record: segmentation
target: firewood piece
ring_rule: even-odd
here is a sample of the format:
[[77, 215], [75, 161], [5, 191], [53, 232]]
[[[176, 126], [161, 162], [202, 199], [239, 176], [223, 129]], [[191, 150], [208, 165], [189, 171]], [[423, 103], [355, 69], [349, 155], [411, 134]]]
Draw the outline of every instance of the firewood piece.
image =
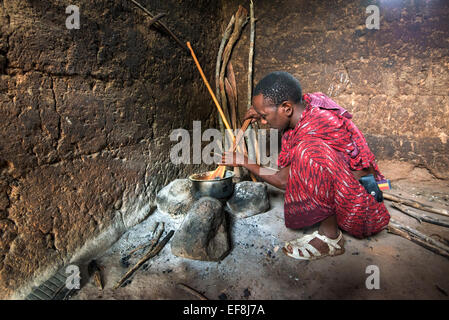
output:
[[234, 90], [227, 77], [225, 77], [225, 91], [226, 91], [229, 103], [229, 107], [231, 118], [230, 116], [231, 122], [231, 124], [234, 130], [237, 129], [237, 120], [236, 103], [236, 97], [235, 99], [236, 94]]
[[221, 98], [221, 102], [225, 113], [229, 118], [229, 113], [224, 85], [225, 70], [226, 70], [233, 48], [247, 22], [247, 10], [240, 5], [239, 8], [235, 15], [235, 22], [234, 26], [233, 31], [225, 48], [223, 52], [222, 65], [221, 63], [219, 78], [219, 82]]
[[[152, 236], [154, 236], [157, 229], [160, 223], [161, 222], [156, 222], [153, 228], [151, 234], [152, 232]], [[162, 222], [162, 229], [164, 226], [164, 222]]]
[[94, 281], [97, 287], [101, 290], [103, 290], [104, 287], [101, 274], [103, 267], [98, 265], [96, 261], [97, 260], [93, 260], [89, 263], [88, 268], [88, 273], [89, 275], [94, 277]]
[[[252, 104], [252, 97], [253, 75], [253, 65], [254, 51], [255, 29], [255, 22], [256, 20], [254, 16], [254, 5], [252, 0], [250, 2], [250, 42], [248, 64], [248, 82], [247, 109], [251, 108]], [[254, 140], [248, 137], [248, 145], [249, 149], [253, 149], [255, 151], [256, 159], [256, 163], [260, 166], [260, 159], [257, 132], [257, 127], [254, 123], [254, 125], [250, 125], [249, 130], [254, 129], [255, 133]], [[258, 181], [253, 177], [252, 175], [253, 181]]]
[[[237, 93], [234, 89], [234, 85], [230, 83], [234, 80], [235, 81], [231, 61], [228, 64], [228, 77], [225, 77], [225, 88], [229, 103], [230, 116], [231, 120], [231, 124], [234, 130], [237, 129]], [[241, 177], [241, 167], [234, 167], [233, 169], [236, 178]], [[240, 146], [238, 151], [242, 152]]]
[[156, 245], [150, 249], [148, 253], [135, 264], [117, 283], [114, 287], [114, 290], [118, 288], [132, 275], [148, 260], [158, 254], [165, 245], [170, 239], [173, 236], [174, 232], [173, 230], [170, 231], [162, 241], [156, 244], [162, 234], [163, 230], [161, 229], [156, 237], [154, 242]]
[[413, 236], [412, 236], [406, 232], [400, 229], [400, 227], [391, 222], [388, 226], [388, 232], [394, 234], [398, 235], [415, 243], [435, 253], [445, 257], [449, 259], [449, 253], [422, 240]]
[[449, 211], [445, 209], [434, 208], [434, 207], [424, 204], [414, 200], [402, 198], [391, 194], [389, 193], [384, 193], [383, 196], [385, 199], [403, 204], [413, 207], [417, 209], [434, 213], [449, 217]]
[[392, 207], [393, 207], [406, 214], [416, 219], [421, 223], [421, 221], [422, 221], [449, 228], [449, 222], [444, 221], [422, 214], [413, 211], [402, 205], [398, 203], [392, 203]]
[[[150, 243], [144, 244], [132, 250], [128, 253], [127, 257], [129, 257], [128, 260], [131, 256], [131, 255], [140, 250], [145, 248], [154, 246], [154, 238]], [[154, 237], [156, 231], [160, 223], [158, 222], [157, 222], [152, 232], [152, 236]], [[161, 229], [164, 230], [164, 222], [162, 222], [161, 225]]]
[[449, 246], [449, 240], [437, 234], [433, 234], [429, 236], [432, 237], [436, 236], [440, 242], [448, 246]]
[[230, 104], [230, 105], [233, 110], [231, 109], [231, 116], [232, 120], [234, 123], [233, 130], [237, 129], [238, 125], [238, 98], [236, 80], [235, 75], [231, 61], [230, 60], [227, 66], [227, 77], [228, 83], [232, 89], [233, 94], [232, 96], [232, 100]]
[[[216, 96], [219, 102], [220, 104], [221, 102], [220, 90], [219, 83], [220, 73], [222, 57], [224, 48], [232, 32], [235, 21], [235, 15], [233, 15], [230, 20], [225, 30], [222, 38], [217, 56], [216, 65], [215, 78], [216, 92]], [[225, 133], [224, 128], [224, 124], [219, 114], [218, 116], [220, 128], [220, 129], [223, 139]]]
[[178, 283], [177, 285], [181, 288], [190, 293], [194, 295], [200, 299], [201, 300], [207, 300], [209, 299], [194, 289], [182, 283]]
[[251, 108], [252, 102], [251, 103], [252, 97], [252, 91], [253, 69], [253, 65], [254, 49], [255, 27], [254, 10], [253, 1], [251, 0], [250, 3], [250, 45], [249, 49], [248, 70], [248, 81], [247, 85], [248, 85], [247, 107], [247, 109]]
[[421, 232], [406, 225], [404, 225], [392, 219], [390, 219], [390, 223], [391, 223], [398, 228], [412, 236], [432, 245], [433, 246], [437, 247], [446, 252], [449, 254], [449, 247], [438, 241], [422, 233]]

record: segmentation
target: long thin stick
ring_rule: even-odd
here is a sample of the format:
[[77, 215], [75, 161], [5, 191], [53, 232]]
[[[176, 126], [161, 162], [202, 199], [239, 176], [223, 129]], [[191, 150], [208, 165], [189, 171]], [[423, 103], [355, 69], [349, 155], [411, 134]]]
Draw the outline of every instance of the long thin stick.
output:
[[391, 206], [406, 214], [416, 219], [421, 223], [421, 221], [449, 228], [449, 222], [443, 221], [423, 214], [419, 214], [398, 203], [393, 202]]
[[184, 284], [180, 283], [178, 283], [178, 286], [192, 294], [199, 298], [201, 300], [207, 300], [209, 299], [197, 291], [190, 287]]
[[233, 128], [233, 129], [237, 129], [237, 121], [238, 105], [237, 107], [238, 102], [237, 89], [234, 71], [233, 70], [232, 64], [229, 60], [229, 62], [227, 66], [227, 77], [225, 78], [225, 82], [226, 92], [228, 93], [230, 110], [231, 121]]
[[392, 219], [390, 219], [390, 223], [411, 235], [424, 241], [447, 252], [449, 255], [449, 247], [438, 241], [422, 233], [421, 232], [406, 225], [404, 225]]
[[445, 257], [449, 259], [449, 253], [446, 252], [437, 247], [433, 246], [430, 244], [418, 238], [411, 236], [406, 232], [402, 230], [398, 227], [391, 223], [388, 226], [388, 232], [398, 235], [415, 243], [435, 253]]
[[[145, 262], [159, 253], [160, 251], [170, 239], [173, 236], [174, 232], [173, 230], [169, 232], [169, 233], [164, 239], [155, 246], [142, 258], [120, 279], [114, 287], [114, 289], [116, 289], [120, 287], [123, 283], [126, 280], [138, 270]], [[161, 229], [156, 238], [158, 240], [162, 234], [162, 229]]]
[[445, 209], [441, 209], [432, 207], [414, 200], [402, 198], [396, 196], [389, 193], [384, 193], [383, 196], [385, 199], [396, 202], [404, 204], [421, 210], [430, 212], [438, 214], [449, 217], [449, 211]]
[[251, 108], [252, 91], [253, 69], [254, 45], [255, 34], [254, 11], [253, 1], [251, 0], [250, 3], [250, 45], [249, 49], [248, 68], [248, 88], [247, 105], [247, 109]]
[[[225, 46], [232, 32], [235, 21], [235, 15], [233, 15], [230, 20], [227, 27], [226, 28], [222, 38], [217, 56], [215, 75], [216, 95], [218, 99], [218, 100], [221, 104], [220, 97], [219, 78], [220, 74], [221, 64], [223, 52]], [[225, 134], [223, 122], [220, 116], [220, 114], [218, 117], [219, 121], [220, 129], [223, 139]]]
[[[247, 105], [247, 109], [251, 108], [252, 104], [251, 100], [252, 98], [253, 74], [254, 45], [255, 37], [255, 27], [254, 6], [253, 1], [251, 0], [250, 3], [250, 43], [248, 63], [248, 88]], [[254, 149], [256, 157], [256, 163], [260, 166], [259, 144], [258, 146], [257, 126], [255, 124], [254, 126], [250, 125], [249, 130], [254, 129], [254, 141], [248, 136], [248, 142], [249, 148]]]
[[187, 46], [189, 49], [197, 67], [204, 82], [216, 106], [218, 110], [227, 129], [231, 131], [230, 133], [233, 138], [234, 140], [235, 138], [232, 133], [232, 130], [229, 124], [217, 99], [211, 88], [209, 83], [207, 79], [204, 74], [204, 73], [192, 48], [190, 42], [187, 42]]
[[[163, 28], [179, 45], [184, 49], [188, 50], [184, 44], [165, 24], [160, 21], [156, 21], [155, 24]], [[153, 19], [155, 18], [154, 15], [143, 6], [141, 4], [134, 0], [129, 0], [134, 4], [149, 16]]]
[[[144, 244], [132, 250], [128, 253], [128, 256], [130, 256], [134, 253], [144, 248], [151, 247], [153, 247], [155, 243], [155, 239], [158, 238], [157, 236], [156, 238], [152, 238], [154, 239], [148, 244]], [[155, 232], [156, 231], [159, 224], [159, 222], [157, 222], [155, 226], [153, 231], [152, 232], [152, 236], [154, 236]], [[163, 232], [164, 228], [164, 222], [162, 222], [161, 225], [161, 229]], [[160, 235], [159, 236], [160, 238]]]
[[[223, 122], [228, 130], [230, 136], [232, 137], [233, 143], [235, 143], [235, 137], [232, 132], [232, 130], [215, 95], [214, 94], [207, 79], [204, 74], [204, 73], [192, 48], [190, 42], [187, 42], [187, 46], [190, 50], [192, 56], [200, 73], [203, 80], [216, 106], [222, 118]], [[219, 176], [221, 179], [224, 175], [226, 167], [224, 166], [219, 166], [215, 171], [213, 175], [213, 177]]]

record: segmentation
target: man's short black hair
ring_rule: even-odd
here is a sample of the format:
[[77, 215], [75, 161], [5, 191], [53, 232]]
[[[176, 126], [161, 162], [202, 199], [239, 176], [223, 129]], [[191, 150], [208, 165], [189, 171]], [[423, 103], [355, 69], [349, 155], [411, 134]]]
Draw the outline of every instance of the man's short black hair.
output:
[[273, 104], [277, 107], [285, 101], [291, 100], [294, 103], [302, 102], [302, 89], [300, 83], [294, 76], [287, 72], [281, 71], [277, 71], [267, 74], [263, 79], [259, 81], [255, 88], [254, 92], [254, 96], [261, 94], [267, 99], [270, 99]]

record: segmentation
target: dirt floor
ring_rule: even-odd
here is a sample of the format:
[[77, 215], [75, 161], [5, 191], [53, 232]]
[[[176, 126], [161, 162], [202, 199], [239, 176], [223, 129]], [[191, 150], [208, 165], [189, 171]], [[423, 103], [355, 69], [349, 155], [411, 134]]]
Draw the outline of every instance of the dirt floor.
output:
[[[116, 290], [111, 289], [127, 270], [119, 261], [123, 253], [147, 241], [156, 221], [165, 221], [167, 231], [176, 227], [181, 221], [174, 222], [157, 210], [146, 220], [129, 231], [97, 261], [104, 266], [103, 276], [106, 287], [101, 291], [94, 284], [93, 279], [88, 279], [86, 285], [71, 299], [198, 299], [191, 294], [180, 289], [176, 284], [183, 283], [197, 290], [210, 299], [403, 299], [449, 299], [449, 260], [398, 236], [390, 234], [385, 230], [375, 236], [362, 240], [356, 239], [345, 233], [346, 253], [341, 256], [308, 262], [291, 259], [283, 254], [281, 248], [284, 242], [314, 231], [314, 227], [300, 231], [290, 230], [285, 227], [283, 217], [283, 195], [281, 191], [270, 187], [271, 210], [259, 215], [229, 222], [233, 250], [220, 262], [207, 262], [184, 259], [172, 255], [169, 244], [134, 275], [129, 284]], [[403, 163], [390, 161], [378, 163], [384, 174], [392, 180], [393, 188], [392, 193], [420, 201], [441, 208], [449, 208], [449, 181], [436, 179], [427, 170]], [[449, 229], [425, 223], [420, 223], [394, 209], [386, 202], [393, 218], [409, 225], [429, 235], [436, 233], [449, 240]], [[368, 276], [365, 269], [371, 265], [378, 266], [380, 273], [380, 289], [367, 289], [365, 283]]]

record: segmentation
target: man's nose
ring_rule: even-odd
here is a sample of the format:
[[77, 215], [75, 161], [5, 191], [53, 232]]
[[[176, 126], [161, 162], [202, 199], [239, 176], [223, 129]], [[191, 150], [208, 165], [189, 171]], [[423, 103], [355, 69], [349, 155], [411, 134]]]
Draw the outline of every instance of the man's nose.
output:
[[266, 125], [268, 122], [264, 119], [260, 119], [261, 124]]

